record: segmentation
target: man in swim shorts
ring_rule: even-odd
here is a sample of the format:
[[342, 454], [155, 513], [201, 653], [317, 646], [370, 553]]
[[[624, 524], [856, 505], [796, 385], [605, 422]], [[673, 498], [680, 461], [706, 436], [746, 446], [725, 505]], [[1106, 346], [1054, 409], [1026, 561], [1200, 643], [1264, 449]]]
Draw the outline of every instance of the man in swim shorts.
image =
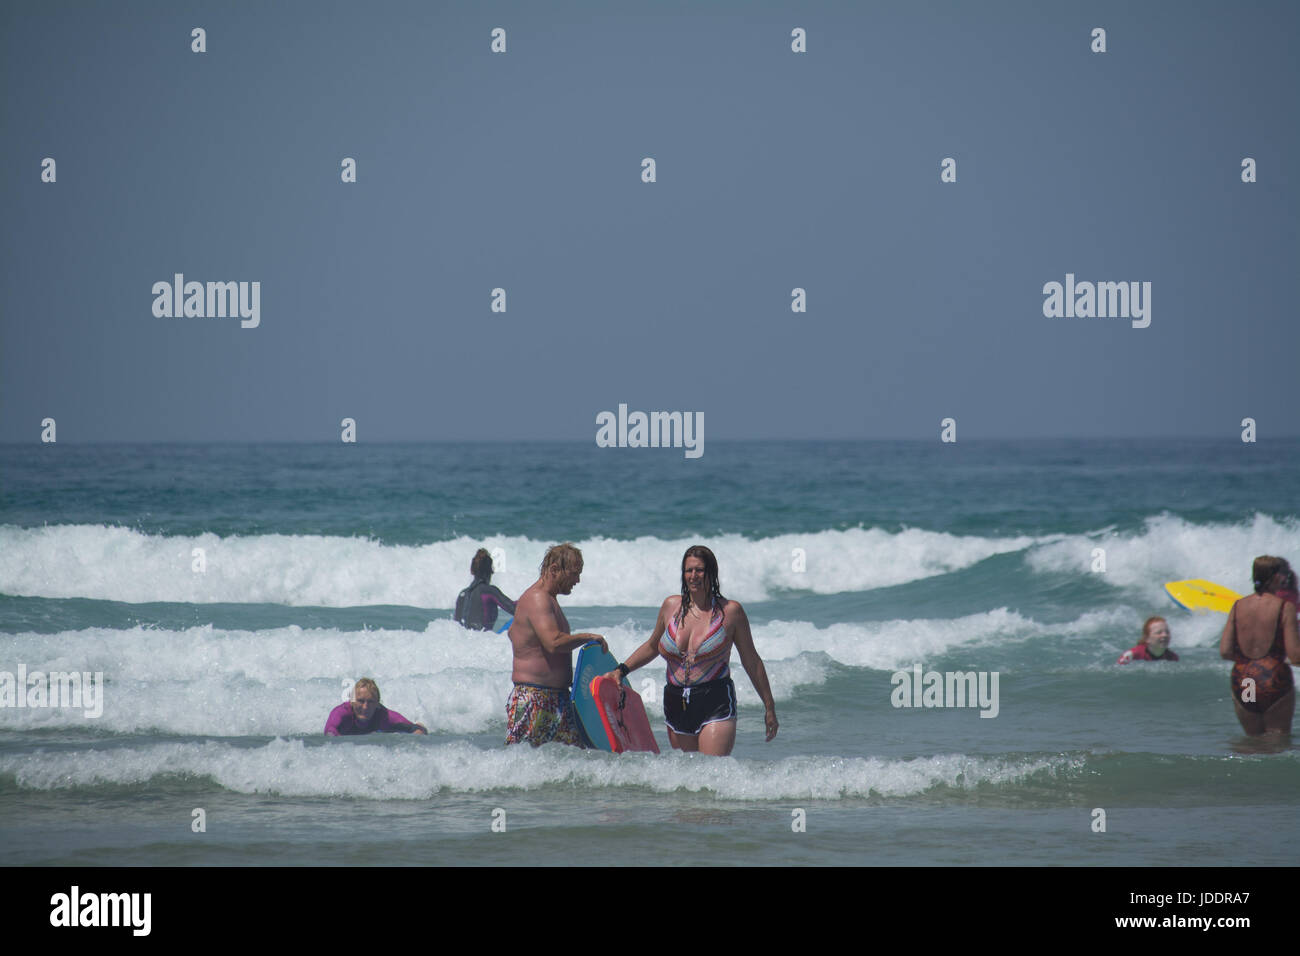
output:
[[400, 714], [385, 707], [380, 702], [380, 694], [377, 685], [371, 678], [362, 677], [354, 686], [351, 699], [339, 705], [330, 712], [324, 732], [326, 736], [360, 735], [376, 732], [388, 732], [426, 734], [428, 729], [422, 724], [410, 722]]
[[557, 601], [557, 595], [570, 593], [579, 580], [583, 566], [581, 551], [568, 542], [549, 548], [542, 562], [539, 579], [518, 599], [514, 620], [508, 632], [513, 652], [512, 678], [514, 686], [506, 705], [507, 726], [506, 745], [527, 742], [535, 747], [551, 741], [582, 747], [570, 698], [572, 675], [572, 651], [595, 639], [607, 651], [603, 636], [589, 633], [570, 634], [567, 620]]

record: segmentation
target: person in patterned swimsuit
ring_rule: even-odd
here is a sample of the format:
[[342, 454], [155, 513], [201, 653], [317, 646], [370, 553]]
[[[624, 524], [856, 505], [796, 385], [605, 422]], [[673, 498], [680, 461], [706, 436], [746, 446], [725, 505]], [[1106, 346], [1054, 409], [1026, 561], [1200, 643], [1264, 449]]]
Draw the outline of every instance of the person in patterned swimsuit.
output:
[[1256, 558], [1252, 571], [1255, 593], [1242, 598], [1234, 604], [1220, 639], [1220, 657], [1234, 661], [1230, 685], [1236, 714], [1247, 735], [1289, 734], [1295, 709], [1295, 687], [1290, 662], [1300, 663], [1300, 638], [1297, 634], [1297, 607], [1289, 598], [1295, 595], [1295, 576], [1286, 560], [1268, 555]]
[[775, 738], [779, 726], [764, 664], [757, 652], [746, 615], [740, 603], [726, 600], [720, 593], [718, 563], [710, 548], [696, 545], [686, 550], [682, 563], [682, 593], [664, 599], [652, 636], [617, 668], [623, 676], [662, 655], [667, 662], [667, 682], [664, 695], [664, 713], [671, 745], [678, 750], [725, 756], [734, 748], [737, 724], [735, 689], [729, 667], [732, 645], [739, 652], [741, 663], [765, 706], [766, 741]]

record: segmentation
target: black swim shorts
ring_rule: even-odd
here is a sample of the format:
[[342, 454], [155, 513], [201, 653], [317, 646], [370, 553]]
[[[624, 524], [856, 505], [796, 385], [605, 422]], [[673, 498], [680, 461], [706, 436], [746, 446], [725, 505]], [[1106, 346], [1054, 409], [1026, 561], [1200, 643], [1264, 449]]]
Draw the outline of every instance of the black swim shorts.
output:
[[664, 712], [666, 725], [677, 734], [694, 736], [699, 734], [701, 728], [710, 723], [738, 718], [734, 685], [732, 678], [728, 677], [685, 687], [667, 684], [664, 690]]

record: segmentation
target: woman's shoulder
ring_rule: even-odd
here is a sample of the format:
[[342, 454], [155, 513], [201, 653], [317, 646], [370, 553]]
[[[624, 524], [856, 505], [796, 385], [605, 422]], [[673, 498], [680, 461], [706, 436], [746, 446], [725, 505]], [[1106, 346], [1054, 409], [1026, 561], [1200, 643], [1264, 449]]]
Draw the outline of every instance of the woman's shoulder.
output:
[[1261, 592], [1246, 595], [1239, 599], [1234, 606], [1255, 606], [1267, 608], [1270, 612], [1287, 603], [1287, 599], [1283, 596], [1272, 592]]
[[724, 605], [723, 610], [724, 616], [730, 621], [746, 619], [746, 614], [740, 602], [733, 600], [727, 600]]

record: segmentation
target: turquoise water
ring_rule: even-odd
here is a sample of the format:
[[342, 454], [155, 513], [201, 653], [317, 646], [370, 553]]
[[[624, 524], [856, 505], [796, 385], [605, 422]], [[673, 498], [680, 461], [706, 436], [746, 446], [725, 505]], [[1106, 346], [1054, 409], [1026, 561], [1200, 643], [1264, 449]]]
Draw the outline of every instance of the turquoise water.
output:
[[[636, 862], [673, 864], [704, 851], [713, 862], [947, 864], [1291, 864], [1300, 765], [1289, 741], [1270, 750], [1242, 737], [1228, 698], [1228, 664], [1216, 656], [1221, 617], [1182, 613], [1162, 593], [1163, 581], [1202, 576], [1245, 592], [1251, 558], [1265, 552], [1300, 558], [1300, 444], [1158, 440], [1001, 443], [711, 443], [698, 461], [670, 449], [600, 449], [588, 444], [0, 446], [0, 670], [103, 672], [103, 709], [0, 707], [0, 863], [507, 863], [522, 852], [560, 852], [575, 862], [601, 862], [613, 848]], [[719, 557], [724, 594], [745, 604], [776, 695], [781, 734], [764, 744], [759, 699], [733, 658], [742, 713], [734, 757], [603, 755], [550, 746], [536, 750], [501, 747], [511, 654], [505, 638], [462, 631], [447, 619], [477, 546], [498, 552], [496, 583], [514, 597], [533, 581], [545, 546], [567, 538], [585, 551], [584, 579], [564, 603], [573, 629], [602, 632], [621, 659], [647, 636], [688, 544], [707, 543]], [[431, 736], [325, 740], [319, 732], [343, 685], [364, 674], [379, 681], [385, 703], [431, 727]], [[894, 672], [930, 671], [998, 674], [997, 717], [980, 718], [978, 708], [893, 707]], [[1151, 613], [1168, 616], [1180, 664], [1116, 667], [1112, 663]], [[658, 700], [663, 667], [652, 665], [632, 677], [647, 699]], [[196, 808], [206, 811], [207, 832], [190, 829]], [[1106, 833], [1091, 831], [1096, 809], [1106, 811]], [[657, 706], [647, 705], [665, 747]]]

